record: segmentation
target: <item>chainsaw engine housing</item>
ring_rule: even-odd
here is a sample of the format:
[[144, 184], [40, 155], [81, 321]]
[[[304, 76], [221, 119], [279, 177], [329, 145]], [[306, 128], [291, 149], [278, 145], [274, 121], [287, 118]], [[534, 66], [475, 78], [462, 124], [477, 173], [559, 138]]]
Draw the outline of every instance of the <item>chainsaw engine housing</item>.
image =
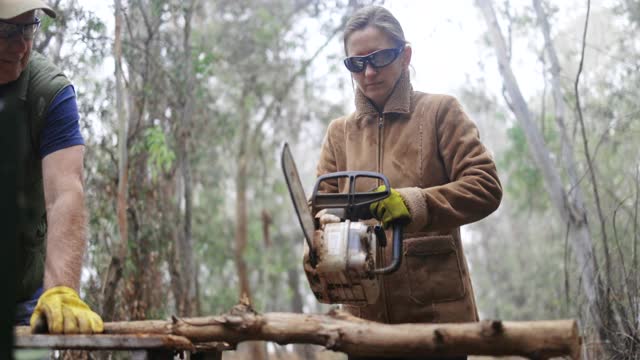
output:
[[314, 241], [314, 245], [318, 261], [312, 273], [307, 272], [311, 287], [318, 300], [323, 303], [337, 303], [357, 305], [373, 304], [379, 296], [379, 286], [377, 276], [373, 272], [376, 262], [376, 237], [373, 227], [360, 222], [354, 222], [347, 220], [343, 222], [326, 224], [321, 232], [321, 236]]

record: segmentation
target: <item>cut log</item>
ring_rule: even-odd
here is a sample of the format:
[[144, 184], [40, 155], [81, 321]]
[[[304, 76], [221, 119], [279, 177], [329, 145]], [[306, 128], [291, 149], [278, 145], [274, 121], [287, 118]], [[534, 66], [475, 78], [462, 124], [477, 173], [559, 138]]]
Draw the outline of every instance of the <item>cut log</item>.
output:
[[[333, 311], [325, 315], [317, 315], [286, 313], [276, 313], [258, 314], [252, 311], [235, 311], [224, 315], [209, 317], [179, 319], [174, 317], [171, 321], [142, 321], [105, 323], [105, 334], [141, 334], [174, 335], [188, 339], [196, 346], [200, 343], [225, 343], [232, 347], [240, 342], [257, 340], [270, 341], [280, 344], [303, 343], [320, 345], [332, 350], [359, 356], [409, 357], [479, 355], [502, 356], [512, 355], [540, 359], [563, 356], [580, 359], [580, 338], [575, 320], [564, 320], [513, 322], [486, 320], [475, 323], [421, 324], [383, 324], [362, 320], [340, 311]], [[17, 339], [21, 337], [28, 328], [17, 331]]]

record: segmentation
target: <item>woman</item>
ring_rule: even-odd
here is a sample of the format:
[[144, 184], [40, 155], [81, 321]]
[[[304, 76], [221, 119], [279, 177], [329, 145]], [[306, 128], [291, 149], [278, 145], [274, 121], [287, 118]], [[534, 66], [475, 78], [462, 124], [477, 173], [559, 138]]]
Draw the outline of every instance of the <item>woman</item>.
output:
[[[386, 225], [395, 221], [404, 221], [403, 259], [399, 270], [382, 278], [381, 296], [376, 304], [360, 307], [346, 307], [348, 311], [362, 318], [386, 323], [445, 322], [467, 322], [479, 320], [466, 260], [461, 243], [459, 227], [483, 218], [495, 210], [500, 203], [502, 192], [495, 165], [489, 153], [480, 141], [477, 128], [469, 119], [456, 99], [450, 96], [421, 93], [412, 89], [408, 70], [412, 53], [399, 23], [389, 11], [374, 5], [359, 10], [349, 20], [344, 30], [345, 64], [355, 83], [355, 113], [332, 120], [325, 136], [317, 169], [317, 175], [346, 170], [363, 170], [381, 172], [389, 179], [392, 189], [390, 197], [371, 206], [372, 214]], [[347, 184], [342, 180], [323, 184], [322, 192], [345, 192]], [[380, 184], [361, 182], [357, 191], [366, 191]], [[382, 255], [385, 266], [391, 257], [391, 246], [387, 246]]]

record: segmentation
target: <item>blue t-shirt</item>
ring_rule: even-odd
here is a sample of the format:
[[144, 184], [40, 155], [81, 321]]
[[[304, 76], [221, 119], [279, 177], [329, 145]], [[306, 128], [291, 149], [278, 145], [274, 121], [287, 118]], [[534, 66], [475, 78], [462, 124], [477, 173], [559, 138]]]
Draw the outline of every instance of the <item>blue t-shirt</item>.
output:
[[58, 150], [77, 145], [84, 145], [84, 140], [80, 132], [79, 121], [79, 116], [74, 87], [70, 85], [64, 88], [56, 97], [51, 104], [46, 116], [44, 126], [41, 133], [40, 150], [40, 155], [41, 159], [50, 154]]

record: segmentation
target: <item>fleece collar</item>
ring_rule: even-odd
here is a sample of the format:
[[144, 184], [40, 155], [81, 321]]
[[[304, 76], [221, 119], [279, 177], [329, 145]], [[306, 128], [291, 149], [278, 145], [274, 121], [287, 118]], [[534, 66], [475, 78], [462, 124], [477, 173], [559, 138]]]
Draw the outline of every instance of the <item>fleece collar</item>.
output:
[[[405, 70], [401, 75], [383, 109], [382, 114], [394, 113], [405, 114], [410, 113], [411, 99], [411, 95], [413, 91], [410, 81], [408, 71]], [[363, 93], [360, 89], [356, 87], [355, 103], [356, 109], [356, 118], [368, 117], [372, 115], [378, 116], [380, 113], [373, 104]]]

